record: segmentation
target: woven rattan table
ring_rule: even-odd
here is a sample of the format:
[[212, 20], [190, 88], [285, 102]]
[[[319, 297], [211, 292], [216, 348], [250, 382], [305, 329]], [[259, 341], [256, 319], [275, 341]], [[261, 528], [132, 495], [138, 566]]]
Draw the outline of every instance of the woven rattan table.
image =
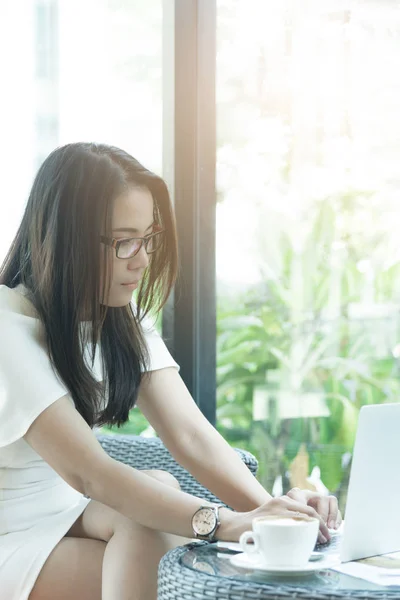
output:
[[260, 572], [233, 566], [226, 556], [221, 556], [215, 544], [209, 544], [201, 542], [195, 542], [170, 551], [162, 559], [159, 566], [158, 587], [158, 600], [242, 600], [246, 599], [291, 600], [341, 600], [345, 599], [368, 600], [400, 599], [400, 588], [386, 588], [330, 570], [321, 570], [307, 576], [297, 577], [273, 577]]

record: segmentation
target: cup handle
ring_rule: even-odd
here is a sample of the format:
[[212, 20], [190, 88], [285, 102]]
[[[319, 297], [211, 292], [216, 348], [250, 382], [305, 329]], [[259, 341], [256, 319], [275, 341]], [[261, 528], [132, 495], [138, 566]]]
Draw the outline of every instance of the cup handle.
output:
[[[253, 531], [246, 531], [240, 536], [239, 543], [243, 551], [248, 554], [256, 554], [259, 550], [258, 541], [256, 533]], [[254, 544], [248, 544], [248, 540], [253, 538]]]

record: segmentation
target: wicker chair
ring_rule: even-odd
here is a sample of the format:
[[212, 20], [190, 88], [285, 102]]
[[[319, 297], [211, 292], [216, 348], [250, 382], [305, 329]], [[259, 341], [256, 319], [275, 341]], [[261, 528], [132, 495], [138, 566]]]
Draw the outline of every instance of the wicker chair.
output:
[[[108, 454], [113, 458], [140, 470], [157, 469], [165, 470], [175, 476], [179, 483], [183, 491], [212, 502], [221, 502], [218, 498], [202, 485], [186, 470], [176, 462], [159, 438], [148, 438], [130, 435], [112, 435], [96, 434], [97, 439]], [[255, 477], [257, 470], [258, 462], [254, 456], [248, 452], [240, 449], [234, 449]]]

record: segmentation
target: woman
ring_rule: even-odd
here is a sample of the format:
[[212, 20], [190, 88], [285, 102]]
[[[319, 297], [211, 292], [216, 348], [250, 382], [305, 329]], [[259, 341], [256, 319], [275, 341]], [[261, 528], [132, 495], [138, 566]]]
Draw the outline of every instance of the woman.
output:
[[[173, 211], [165, 183], [122, 150], [104, 145], [76, 143], [55, 150], [43, 163], [34, 181], [22, 222], [0, 273], [0, 577], [2, 592], [7, 600], [67, 600], [79, 598], [111, 600], [156, 599], [157, 566], [164, 552], [200, 534], [208, 539], [237, 540], [255, 516], [304, 514], [321, 517], [320, 540], [328, 540], [328, 527], [337, 527], [341, 519], [336, 500], [296, 489], [280, 499], [272, 499], [198, 409], [179, 376], [178, 367], [149, 320], [149, 309], [156, 313], [163, 306], [174, 283], [177, 270], [177, 245]], [[134, 405], [138, 406], [175, 458], [234, 511], [218, 507], [181, 491], [175, 478], [162, 471], [139, 471], [109, 458], [98, 442], [92, 429], [103, 424], [123, 425]], [[136, 305], [131, 302], [134, 289], [138, 289]]]

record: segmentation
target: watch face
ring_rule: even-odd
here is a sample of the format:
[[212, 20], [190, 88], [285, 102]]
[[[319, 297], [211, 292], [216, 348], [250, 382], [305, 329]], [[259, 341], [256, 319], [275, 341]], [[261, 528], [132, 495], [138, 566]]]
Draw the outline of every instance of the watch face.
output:
[[207, 508], [201, 508], [194, 516], [192, 522], [193, 528], [196, 533], [200, 535], [209, 535], [214, 529], [216, 525], [217, 521], [216, 516], [214, 510]]

